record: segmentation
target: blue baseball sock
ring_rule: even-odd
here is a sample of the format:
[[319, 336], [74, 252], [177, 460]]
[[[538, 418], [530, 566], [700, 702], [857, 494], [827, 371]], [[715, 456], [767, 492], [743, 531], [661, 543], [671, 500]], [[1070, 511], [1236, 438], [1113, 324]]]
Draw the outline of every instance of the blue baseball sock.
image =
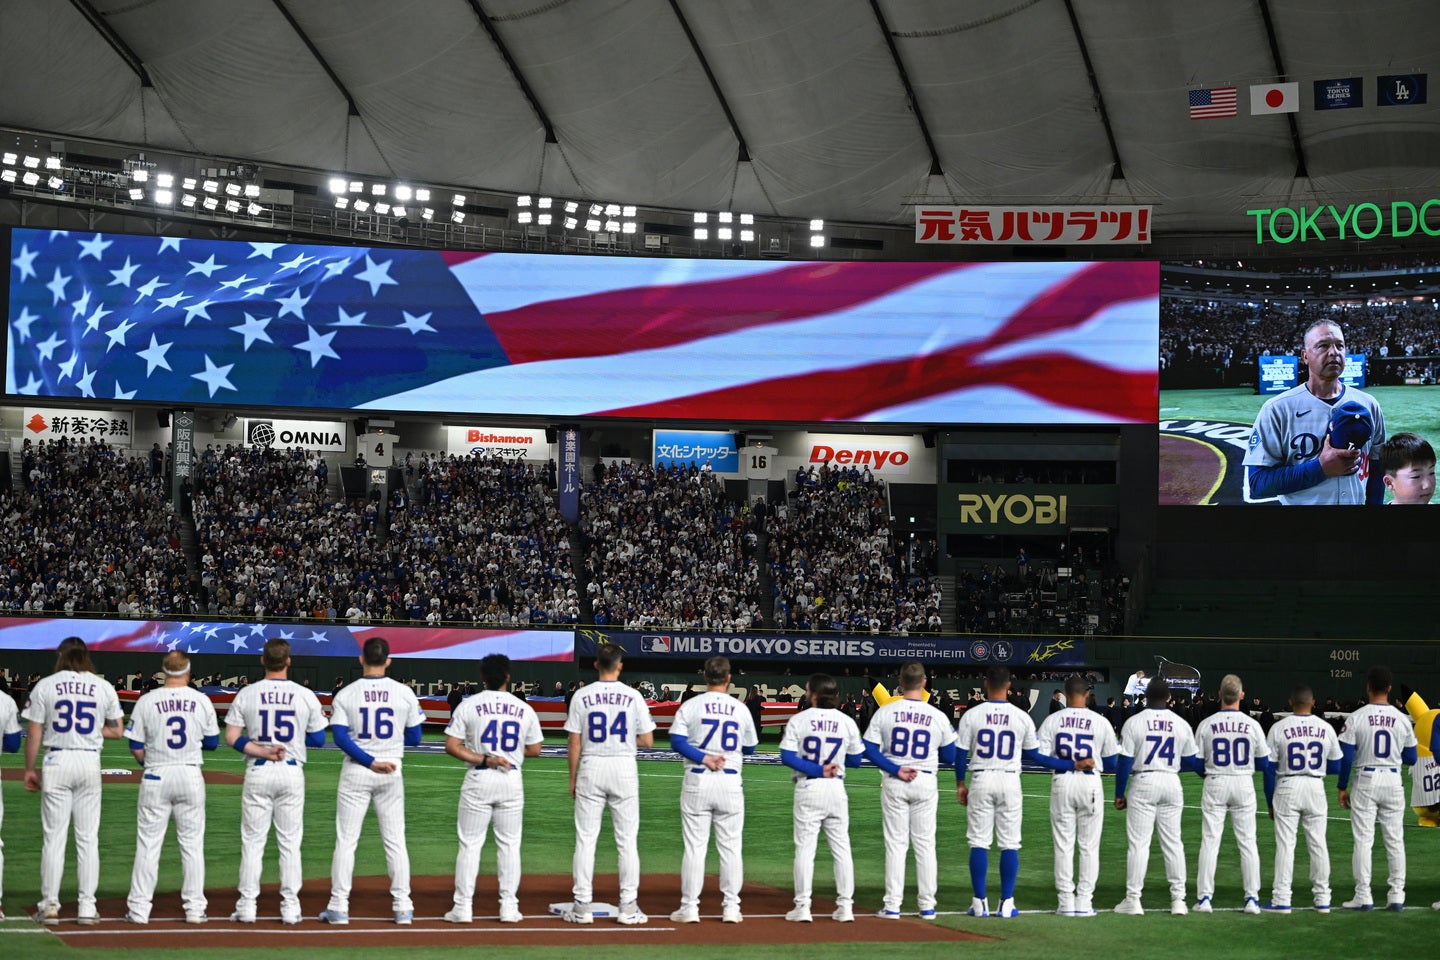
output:
[[1013, 897], [1019, 870], [1019, 851], [1014, 849], [1001, 850], [999, 867], [1000, 873], [1003, 899], [1009, 899]]
[[988, 849], [972, 847], [970, 851], [969, 864], [974, 897], [982, 899], [986, 898], [986, 878], [988, 870]]

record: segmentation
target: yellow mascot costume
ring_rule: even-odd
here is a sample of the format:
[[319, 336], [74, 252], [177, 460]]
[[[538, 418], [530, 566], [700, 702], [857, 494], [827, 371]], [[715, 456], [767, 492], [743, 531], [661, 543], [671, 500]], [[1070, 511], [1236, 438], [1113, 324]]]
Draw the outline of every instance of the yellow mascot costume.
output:
[[[1410, 692], [1405, 702], [1406, 708], [1414, 722], [1420, 762], [1412, 772], [1412, 777], [1440, 776], [1440, 766], [1432, 753], [1431, 744], [1435, 721], [1440, 709], [1431, 709], [1418, 693]], [[1421, 827], [1440, 827], [1440, 805], [1413, 807]]]

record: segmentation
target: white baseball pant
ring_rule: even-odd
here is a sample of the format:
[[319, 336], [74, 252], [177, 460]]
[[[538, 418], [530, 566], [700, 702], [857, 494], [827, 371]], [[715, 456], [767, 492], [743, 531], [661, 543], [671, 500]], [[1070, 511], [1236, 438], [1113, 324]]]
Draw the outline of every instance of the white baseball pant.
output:
[[[1075, 903], [1092, 901], [1098, 875], [1098, 852], [1103, 823], [1103, 791], [1100, 777], [1096, 774], [1080, 772], [1065, 772], [1053, 775], [1050, 807], [1054, 855], [1054, 872], [1059, 904], [1062, 909]], [[1075, 867], [1077, 841], [1078, 845], [1078, 882]]]
[[936, 827], [938, 800], [936, 777], [931, 772], [921, 772], [909, 784], [891, 775], [882, 779], [880, 799], [883, 834], [886, 848], [884, 906], [887, 911], [899, 912], [904, 896], [907, 849], [913, 847], [916, 867], [918, 909], [935, 910], [937, 895]]
[[576, 848], [573, 860], [573, 898], [576, 903], [587, 903], [592, 900], [595, 851], [604, 810], [609, 807], [617, 852], [620, 907], [627, 907], [637, 902], [640, 868], [637, 846], [639, 815], [638, 776], [634, 757], [586, 757], [582, 754], [576, 782], [575, 809]]
[[1226, 818], [1228, 813], [1239, 851], [1243, 897], [1258, 899], [1260, 883], [1260, 861], [1256, 839], [1256, 800], [1252, 776], [1213, 775], [1205, 778], [1201, 801], [1202, 821], [1201, 842], [1197, 875], [1197, 898], [1213, 897], [1218, 856]]
[[1185, 852], [1181, 839], [1181, 816], [1183, 809], [1183, 794], [1178, 775], [1161, 770], [1136, 774], [1127, 795], [1126, 826], [1128, 844], [1126, 889], [1128, 898], [1140, 899], [1149, 862], [1152, 833], [1158, 833], [1172, 901], [1186, 899], [1187, 869]]
[[149, 920], [162, 846], [169, 822], [173, 816], [182, 865], [182, 898], [186, 915], [205, 915], [208, 903], [204, 893], [205, 867], [203, 846], [206, 823], [205, 788], [200, 766], [171, 765], [146, 769], [142, 777], [137, 805], [136, 851], [127, 903], [128, 911], [137, 918]]
[[58, 897], [63, 872], [69, 830], [73, 821], [77, 866], [77, 912], [80, 917], [96, 915], [95, 894], [99, 878], [98, 835], [101, 806], [101, 784], [99, 752], [91, 750], [51, 750], [46, 752], [43, 761], [41, 788], [41, 816], [43, 836], [41, 870], [41, 899], [38, 905], [40, 909], [59, 905]]
[[1316, 777], [1292, 775], [1279, 777], [1272, 802], [1275, 828], [1275, 868], [1272, 889], [1272, 902], [1289, 906], [1292, 902], [1292, 885], [1297, 832], [1303, 826], [1309, 855], [1309, 873], [1315, 905], [1331, 905], [1330, 864], [1326, 839], [1328, 808], [1323, 781]]
[[988, 849], [994, 841], [1001, 850], [1017, 850], [1021, 848], [1022, 795], [1019, 774], [995, 770], [977, 771], [973, 774], [966, 807], [966, 832], [968, 847]]
[[1351, 821], [1354, 840], [1352, 863], [1355, 882], [1355, 899], [1371, 903], [1372, 855], [1376, 823], [1378, 819], [1386, 850], [1388, 867], [1388, 903], [1404, 903], [1407, 863], [1402, 831], [1406, 804], [1406, 794], [1398, 767], [1364, 767], [1356, 769], [1350, 792]]
[[854, 872], [848, 830], [848, 799], [842, 778], [821, 778], [803, 779], [796, 783], [793, 804], [795, 858], [793, 870], [794, 902], [797, 907], [809, 908], [812, 897], [814, 864], [819, 832], [823, 829], [832, 854], [837, 907], [853, 906]]
[[523, 782], [520, 771], [470, 767], [463, 781], [457, 818], [459, 845], [456, 863], [454, 905], [463, 916], [471, 915], [478, 871], [487, 828], [493, 833], [496, 849], [498, 896], [501, 911], [511, 908], [518, 910], [518, 890], [521, 874], [521, 844], [524, 798]]
[[355, 853], [365, 816], [372, 803], [386, 858], [393, 911], [414, 911], [411, 896], [410, 869], [405, 830], [405, 797], [400, 758], [387, 760], [397, 767], [391, 774], [381, 774], [348, 759], [342, 764], [337, 795], [336, 818], [336, 844], [332, 859], [332, 884], [328, 910], [348, 915], [349, 898], [353, 883]]
[[744, 825], [745, 803], [740, 774], [733, 772], [713, 772], [697, 773], [687, 766], [680, 797], [681, 822], [684, 845], [681, 874], [681, 909], [698, 908], [705, 873], [707, 848], [712, 825], [719, 862], [719, 884], [724, 912], [738, 911], [743, 877], [742, 833]]
[[237, 913], [253, 913], [259, 893], [263, 854], [272, 822], [279, 856], [279, 885], [282, 918], [300, 917], [299, 893], [303, 879], [300, 850], [303, 838], [304, 779], [302, 765], [289, 760], [281, 762], [252, 761], [246, 771], [242, 793], [241, 858], [238, 888]]

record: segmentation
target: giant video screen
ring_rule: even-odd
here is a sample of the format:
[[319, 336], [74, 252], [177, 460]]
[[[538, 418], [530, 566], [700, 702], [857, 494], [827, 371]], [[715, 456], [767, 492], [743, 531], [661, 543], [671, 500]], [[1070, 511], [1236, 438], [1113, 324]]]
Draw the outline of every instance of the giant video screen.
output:
[[452, 252], [15, 229], [11, 231], [5, 392], [12, 397], [88, 398], [182, 405], [204, 404], [477, 414], [743, 421], [877, 421], [921, 423], [1153, 423], [1156, 400], [1158, 263], [811, 262]]
[[1161, 505], [1397, 505], [1429, 503], [1434, 493], [1435, 446], [1440, 434], [1440, 256], [1430, 255], [1317, 259], [1199, 261], [1163, 263], [1160, 321], [1159, 494]]

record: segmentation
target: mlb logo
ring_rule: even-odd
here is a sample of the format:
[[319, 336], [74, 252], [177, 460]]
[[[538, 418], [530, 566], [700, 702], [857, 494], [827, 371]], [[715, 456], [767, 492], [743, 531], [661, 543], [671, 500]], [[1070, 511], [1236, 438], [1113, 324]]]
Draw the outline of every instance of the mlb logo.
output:
[[652, 635], [641, 635], [641, 652], [646, 653], [656, 653], [667, 654], [671, 652], [671, 640], [670, 636]]

